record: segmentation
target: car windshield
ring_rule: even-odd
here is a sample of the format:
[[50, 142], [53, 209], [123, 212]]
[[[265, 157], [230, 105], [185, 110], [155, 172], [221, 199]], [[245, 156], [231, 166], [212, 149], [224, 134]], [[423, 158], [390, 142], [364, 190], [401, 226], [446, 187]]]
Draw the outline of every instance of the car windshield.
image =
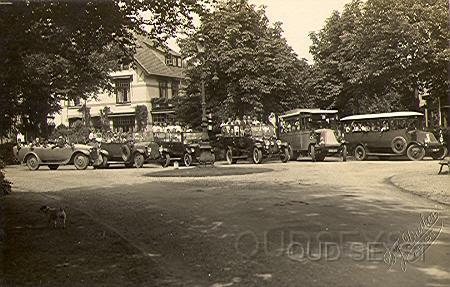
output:
[[251, 128], [251, 132], [252, 136], [256, 137], [265, 138], [271, 138], [276, 136], [273, 126], [267, 125], [261, 125], [259, 126], [254, 126]]
[[201, 141], [202, 137], [202, 133], [198, 132], [194, 133], [194, 132], [190, 133], [184, 133], [184, 136], [185, 142], [190, 143], [197, 143]]
[[337, 124], [337, 115], [335, 114], [311, 114], [311, 115], [308, 120], [308, 126], [312, 129], [332, 129], [336, 128]]

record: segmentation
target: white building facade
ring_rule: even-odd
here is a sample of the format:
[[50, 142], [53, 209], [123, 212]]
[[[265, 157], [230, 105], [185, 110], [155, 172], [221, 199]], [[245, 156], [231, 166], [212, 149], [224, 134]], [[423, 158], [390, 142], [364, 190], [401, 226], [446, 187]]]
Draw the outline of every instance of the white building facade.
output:
[[84, 104], [89, 108], [91, 123], [94, 128], [98, 125], [101, 113], [107, 107], [110, 112], [108, 117], [111, 129], [117, 131], [133, 131], [136, 126], [136, 106], [146, 106], [148, 111], [148, 118], [147, 127], [156, 122], [170, 121], [174, 116], [175, 111], [171, 100], [174, 96], [178, 95], [183, 77], [183, 64], [181, 56], [176, 52], [156, 47], [151, 41], [140, 39], [134, 59], [135, 64], [133, 68], [120, 71], [111, 74], [111, 79], [116, 89], [113, 93], [99, 93], [96, 99], [89, 100], [65, 101], [60, 114], [55, 115], [55, 125], [63, 124], [69, 126], [83, 117], [81, 109]]

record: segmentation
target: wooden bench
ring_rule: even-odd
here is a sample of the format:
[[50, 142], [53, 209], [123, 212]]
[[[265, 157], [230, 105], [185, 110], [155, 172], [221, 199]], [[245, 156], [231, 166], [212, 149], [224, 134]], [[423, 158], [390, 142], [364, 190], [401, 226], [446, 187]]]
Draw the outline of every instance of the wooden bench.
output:
[[448, 157], [444, 159], [439, 162], [440, 166], [440, 169], [438, 174], [441, 174], [444, 166], [447, 166], [449, 169], [448, 175], [449, 174], [450, 176], [450, 158]]

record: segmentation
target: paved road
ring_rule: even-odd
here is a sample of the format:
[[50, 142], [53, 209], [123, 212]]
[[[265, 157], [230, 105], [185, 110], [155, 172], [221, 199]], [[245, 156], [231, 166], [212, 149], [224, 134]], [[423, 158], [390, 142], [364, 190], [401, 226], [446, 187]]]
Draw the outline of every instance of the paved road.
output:
[[[7, 169], [8, 175], [15, 183], [16, 193], [3, 200], [6, 217], [6, 233], [16, 238], [6, 242], [6, 262], [15, 263], [17, 270], [6, 275], [10, 283], [34, 285], [38, 283], [49, 286], [90, 286], [94, 285], [121, 286], [405, 286], [450, 286], [450, 248], [449, 207], [403, 192], [391, 185], [389, 180], [392, 176], [404, 173], [436, 173], [436, 163], [429, 161], [414, 163], [407, 161], [335, 162], [331, 161], [322, 163], [292, 162], [287, 164], [269, 163], [257, 166], [242, 163], [234, 168], [269, 168], [274, 171], [258, 174], [203, 178], [159, 178], [144, 176], [162, 170], [154, 165], [141, 169], [123, 169], [75, 171], [69, 167], [56, 171], [43, 169], [32, 173], [19, 166]], [[405, 231], [416, 232], [422, 216], [427, 216], [432, 212], [440, 213], [434, 231], [443, 225], [439, 235], [419, 261], [402, 265], [399, 252], [386, 253], [394, 264], [390, 267], [384, 262], [386, 252]], [[70, 214], [68, 230], [47, 230], [39, 217], [29, 219], [28, 210], [36, 208], [42, 203], [67, 206]], [[26, 269], [32, 264], [45, 280], [30, 276]], [[29, 248], [29, 241], [42, 242]]]

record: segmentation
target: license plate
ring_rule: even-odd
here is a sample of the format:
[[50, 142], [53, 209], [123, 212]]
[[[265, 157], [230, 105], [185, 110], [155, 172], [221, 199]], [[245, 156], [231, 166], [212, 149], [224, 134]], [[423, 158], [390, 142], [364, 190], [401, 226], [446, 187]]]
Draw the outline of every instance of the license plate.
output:
[[336, 149], [329, 149], [328, 152], [333, 153], [335, 153], [339, 151]]

